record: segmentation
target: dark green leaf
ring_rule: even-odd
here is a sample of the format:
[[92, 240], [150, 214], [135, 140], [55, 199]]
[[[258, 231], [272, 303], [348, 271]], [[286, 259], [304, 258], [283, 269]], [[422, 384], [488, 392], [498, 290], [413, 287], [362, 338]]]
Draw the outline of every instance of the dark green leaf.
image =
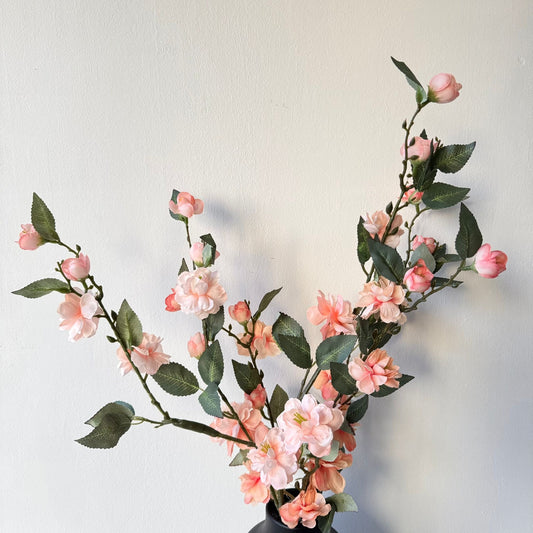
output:
[[[413, 183], [417, 191], [425, 191], [430, 188], [434, 181], [437, 171], [432, 165], [430, 156], [426, 161], [413, 160], [412, 164], [413, 174]], [[433, 144], [430, 144], [430, 153], [432, 153], [433, 148]]]
[[299, 325], [297, 321], [284, 313], [280, 313], [279, 317], [274, 324], [272, 330], [273, 335], [279, 347], [296, 366], [306, 369], [311, 367], [312, 363], [310, 353], [310, 348], [304, 334], [303, 328]]
[[270, 406], [273, 418], [276, 419], [284, 410], [286, 402], [289, 400], [288, 394], [278, 385], [276, 385], [272, 394], [270, 401]]
[[332, 504], [331, 511], [325, 516], [319, 516], [317, 519], [317, 524], [319, 529], [321, 533], [331, 533], [332, 524], [334, 519], [335, 512], [335, 508]]
[[177, 396], [185, 396], [193, 394], [199, 390], [198, 382], [194, 374], [189, 370], [179, 363], [172, 362], [161, 366], [156, 374], [152, 376], [159, 386], [168, 393]]
[[199, 359], [198, 366], [199, 371], [202, 378], [206, 384], [214, 383], [219, 384], [223, 376], [224, 365], [222, 351], [218, 339], [209, 345]]
[[360, 217], [357, 227], [357, 234], [358, 240], [357, 253], [359, 261], [362, 266], [370, 259], [370, 252], [368, 247], [367, 240], [369, 238], [369, 234], [364, 227], [364, 221], [362, 217]]
[[441, 209], [450, 207], [457, 204], [465, 199], [470, 190], [469, 188], [456, 187], [445, 183], [435, 182], [425, 191], [422, 200], [426, 206], [432, 209]]
[[461, 257], [457, 254], [445, 254], [443, 257], [446, 263], [455, 262], [459, 262], [461, 261]]
[[204, 245], [202, 256], [203, 266], [208, 267], [215, 263], [216, 255], [216, 244], [210, 233], [200, 236], [200, 239]]
[[354, 394], [357, 390], [356, 382], [349, 373], [347, 365], [343, 363], [331, 362], [330, 366], [332, 383], [333, 388], [338, 392], [342, 394], [349, 395]]
[[355, 335], [337, 335], [325, 339], [318, 345], [316, 352], [316, 360], [318, 368], [322, 370], [328, 370], [331, 362], [341, 363], [350, 355], [354, 348], [357, 338]]
[[249, 450], [243, 449], [238, 452], [229, 464], [229, 466], [238, 466], [242, 465], [246, 461], [248, 453]]
[[[182, 215], [173, 213], [169, 208], [169, 213], [170, 215], [173, 219], [181, 221], [185, 223], [188, 223], [188, 219]], [[175, 203], [177, 202], [177, 198], [180, 192], [174, 189], [171, 196], [171, 201]]]
[[260, 317], [261, 313], [265, 311], [273, 299], [282, 289], [281, 287], [278, 289], [272, 290], [264, 295], [259, 305], [258, 309], [254, 315], [254, 320], [256, 320]]
[[368, 355], [369, 351], [372, 346], [372, 341], [373, 341], [369, 327], [369, 321], [358, 316], [357, 321], [356, 331], [359, 341], [359, 348], [363, 354]]
[[409, 84], [415, 91], [419, 91], [419, 90], [423, 92], [425, 99], [425, 92], [421, 84], [418, 80], [414, 74], [404, 62], [399, 61], [392, 57], [391, 58], [395, 66], [405, 75], [407, 80]]
[[37, 298], [48, 294], [54, 291], [66, 294], [71, 292], [68, 284], [63, 281], [52, 278], [46, 278], [31, 283], [23, 288], [13, 292], [13, 294], [23, 296], [27, 298]]
[[31, 210], [31, 220], [35, 229], [44, 240], [50, 242], [57, 242], [60, 240], [55, 228], [55, 220], [51, 212], [41, 198], [35, 193], [33, 193], [33, 198]]
[[220, 398], [218, 394], [218, 387], [216, 383], [209, 383], [206, 388], [198, 398], [201, 405], [205, 412], [210, 415], [220, 418], [223, 418], [223, 415], [220, 404]]
[[337, 512], [357, 512], [358, 508], [354, 500], [349, 494], [345, 493], [341, 493], [339, 494], [335, 494], [327, 498], [326, 497], [326, 502], [334, 505]]
[[459, 231], [456, 238], [455, 245], [457, 253], [463, 260], [476, 254], [482, 243], [482, 236], [474, 216], [465, 205], [461, 203], [459, 222]]
[[[380, 397], [384, 397], [389, 395], [397, 391], [398, 389], [385, 386], [381, 386], [379, 390], [373, 393], [372, 392], [372, 396], [377, 398]], [[403, 387], [405, 385], [415, 378], [409, 375], [404, 374], [401, 378], [398, 379], [399, 383], [399, 388]]]
[[434, 272], [436, 265], [435, 259], [429, 250], [426, 244], [422, 243], [415, 249], [411, 257], [410, 262], [410, 267], [415, 266], [419, 259], [423, 260], [427, 268], [432, 272]]
[[377, 271], [379, 275], [384, 277], [396, 283], [402, 283], [405, 270], [402, 258], [401, 257], [396, 250], [382, 243], [377, 239], [369, 239], [367, 241], [371, 256]]
[[[122, 435], [131, 427], [131, 415], [126, 413], [124, 408], [124, 411], [113, 411], [98, 417], [100, 412], [95, 415], [88, 423], [94, 427], [93, 431], [84, 437], [75, 441], [87, 447], [92, 448], [106, 449], [115, 447]], [[93, 420], [98, 416], [97, 423]]]
[[222, 305], [217, 313], [208, 315], [203, 321], [205, 326], [207, 341], [212, 342], [215, 338], [215, 337], [222, 328], [224, 324], [224, 309]]
[[107, 335], [106, 337], [107, 339], [110, 343], [114, 343], [118, 342], [117, 339], [111, 336]]
[[101, 422], [105, 416], [109, 414], [116, 415], [125, 415], [131, 419], [136, 414], [132, 406], [125, 402], [118, 401], [109, 403], [99, 410], [95, 415], [84, 423], [96, 428]]
[[232, 360], [232, 363], [235, 375], [236, 380], [239, 386], [245, 393], [249, 394], [260, 384], [261, 380], [260, 376], [257, 370], [250, 364], [245, 364]]
[[141, 322], [126, 300], [123, 300], [117, 316], [116, 326], [121, 338], [130, 350], [132, 346], [138, 346], [142, 343], [143, 335]]
[[432, 279], [431, 284], [432, 288], [447, 285], [449, 284], [452, 288], [456, 288], [460, 286], [463, 282], [461, 281], [455, 280], [450, 283], [450, 279], [449, 278], [441, 277], [436, 277], [436, 276]]
[[360, 399], [351, 403], [347, 411], [346, 416], [347, 421], [351, 424], [359, 422], [364, 416], [368, 408], [369, 399], [367, 394]]
[[456, 145], [442, 146], [436, 151], [433, 164], [437, 169], [444, 173], [454, 173], [459, 171], [468, 161], [475, 148], [476, 144], [477, 143], [473, 142], [467, 145]]
[[188, 266], [184, 258], [183, 257], [182, 261], [178, 274], [179, 275], [184, 272], [188, 272], [189, 270]]

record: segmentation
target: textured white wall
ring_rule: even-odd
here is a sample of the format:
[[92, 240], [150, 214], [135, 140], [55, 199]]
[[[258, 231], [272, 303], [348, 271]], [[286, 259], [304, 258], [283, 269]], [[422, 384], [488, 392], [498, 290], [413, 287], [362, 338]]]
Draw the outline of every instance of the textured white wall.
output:
[[[266, 318], [283, 309], [303, 322], [319, 288], [355, 301], [363, 280], [354, 254], [355, 227], [359, 214], [383, 207], [395, 193], [402, 120], [413, 111], [413, 94], [389, 59], [390, 54], [407, 62], [424, 82], [440, 71], [452, 72], [465, 87], [456, 103], [427, 108], [418, 124], [448, 143], [479, 141], [474, 157], [454, 183], [472, 187], [470, 205], [487, 240], [510, 256], [508, 271], [494, 282], [470, 275], [462, 289], [436, 296], [389, 346], [403, 370], [417, 379], [393, 398], [373, 402], [361, 428], [347, 485], [362, 510], [335, 521], [341, 533], [410, 533], [525, 532], [533, 521], [532, 509], [531, 276], [530, 229], [532, 125], [532, 4], [528, 0], [427, 2], [423, 1], [290, 1], [2, 0], [0, 46], [1, 223], [0, 476], [0, 530], [7, 532], [202, 532], [244, 533], [262, 517], [263, 509], [243, 505], [237, 471], [227, 469], [225, 452], [204, 437], [170, 428], [135, 427], [113, 451], [91, 451], [72, 442], [88, 430], [82, 422], [108, 401], [126, 400], [145, 416], [156, 415], [133, 377], [118, 375], [114, 350], [103, 334], [71, 345], [57, 328], [58, 294], [30, 302], [8, 293], [32, 280], [51, 275], [62, 251], [49, 245], [32, 254], [15, 246], [19, 223], [28, 222], [31, 193], [36, 190], [55, 212], [61, 237], [84, 246], [114, 308], [125, 295], [142, 318], [145, 330], [164, 336], [166, 352], [187, 363], [186, 339], [198, 329], [196, 319], [163, 312], [162, 301], [175, 281], [177, 265], [185, 249], [181, 228], [168, 217], [166, 207], [171, 188], [187, 190], [206, 201], [205, 215], [192, 221], [196, 236], [211, 230], [222, 251], [219, 267], [231, 302], [246, 296], [255, 301], [268, 289], [285, 286]], [[453, 243], [457, 210], [428, 217], [421, 231]], [[204, 418], [194, 399], [163, 398], [176, 416]], [[271, 360], [269, 381], [287, 383], [286, 367]], [[240, 395], [229, 378], [223, 387], [237, 400]]]

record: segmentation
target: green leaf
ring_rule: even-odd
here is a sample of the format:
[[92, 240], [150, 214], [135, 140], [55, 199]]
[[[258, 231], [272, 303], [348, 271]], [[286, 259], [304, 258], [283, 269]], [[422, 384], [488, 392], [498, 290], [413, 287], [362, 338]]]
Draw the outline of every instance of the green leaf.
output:
[[411, 257], [410, 263], [410, 267], [415, 266], [419, 259], [423, 259], [427, 268], [432, 272], [434, 272], [436, 267], [436, 262], [433, 256], [429, 250], [426, 244], [422, 243], [415, 249]]
[[312, 362], [310, 354], [310, 348], [304, 334], [303, 328], [299, 325], [297, 321], [284, 313], [280, 313], [279, 317], [274, 324], [272, 329], [272, 333], [280, 349], [285, 353], [292, 363], [301, 368], [306, 369], [312, 367]]
[[354, 348], [357, 338], [355, 335], [337, 335], [325, 339], [318, 345], [316, 352], [316, 360], [318, 368], [322, 370], [328, 370], [330, 367], [330, 363], [334, 362], [341, 363], [350, 355]]
[[31, 220], [35, 229], [43, 239], [48, 242], [58, 242], [60, 240], [55, 228], [55, 220], [51, 212], [42, 199], [34, 192], [31, 210]]
[[201, 405], [205, 412], [210, 415], [220, 418], [223, 418], [223, 415], [220, 404], [220, 398], [218, 394], [218, 387], [216, 383], [209, 383], [206, 388], [198, 398]]
[[379, 275], [384, 277], [398, 284], [402, 283], [405, 270], [402, 258], [396, 250], [382, 243], [377, 239], [368, 239], [367, 241], [372, 259]]
[[38, 298], [55, 291], [60, 293], [67, 294], [71, 292], [68, 284], [63, 281], [52, 278], [46, 278], [33, 282], [22, 288], [13, 292], [13, 294], [23, 296], [27, 298]]
[[215, 263], [216, 255], [216, 244], [210, 233], [200, 236], [200, 239], [204, 245], [202, 256], [203, 266], [208, 267]]
[[129, 430], [134, 413], [133, 408], [128, 404], [124, 402], [114, 402], [108, 404], [101, 409], [90, 419], [85, 423], [95, 428], [87, 435], [75, 441], [87, 447], [105, 449], [114, 447], [125, 432]]
[[182, 261], [178, 274], [179, 275], [184, 272], [188, 272], [189, 270], [188, 266], [184, 258], [183, 257]]
[[330, 451], [327, 455], [320, 458], [322, 460], [327, 462], [331, 462], [335, 460], [337, 458], [339, 451], [340, 446], [339, 441], [335, 440], [334, 439], [331, 443], [331, 447]]
[[[432, 288], [446, 285], [450, 282], [450, 278], [441, 277], [437, 277], [435, 276], [431, 281], [431, 286]], [[461, 281], [455, 280], [450, 283], [450, 287], [455, 288], [459, 287], [463, 282]]]
[[359, 348], [363, 354], [368, 355], [369, 351], [372, 346], [372, 341], [373, 341], [369, 327], [369, 321], [358, 316], [356, 320], [357, 320], [356, 331], [359, 341]]
[[168, 393], [175, 396], [186, 396], [196, 393], [199, 389], [199, 385], [196, 377], [192, 372], [179, 363], [175, 362], [171, 362], [161, 366], [156, 374], [152, 376], [153, 378], [160, 387]]
[[250, 394], [261, 382], [261, 378], [258, 372], [251, 364], [252, 363], [246, 364], [240, 363], [232, 359], [232, 363], [236, 380], [239, 386], [246, 394]]
[[317, 524], [319, 529], [321, 533], [331, 533], [332, 524], [334, 519], [335, 512], [335, 508], [332, 504], [330, 513], [325, 516], [319, 516], [317, 519]]
[[349, 373], [347, 365], [343, 363], [331, 362], [330, 366], [332, 383], [333, 388], [338, 392], [342, 394], [349, 395], [354, 394], [357, 390], [356, 382]]
[[[169, 213], [172, 218], [176, 220], [184, 222], [184, 223], [188, 223], [188, 219], [182, 215], [173, 213], [169, 208]], [[174, 189], [173, 190], [171, 197], [171, 201], [175, 203], [176, 203], [178, 195], [179, 195], [179, 191], [178, 191]]]
[[95, 428], [99, 425], [105, 416], [109, 414], [116, 415], [125, 415], [131, 419], [136, 414], [132, 406], [125, 402], [118, 401], [109, 403], [99, 410], [95, 415], [84, 423]]
[[360, 399], [351, 403], [347, 411], [346, 416], [346, 420], [351, 424], [359, 422], [363, 417], [368, 409], [369, 399], [367, 394]]
[[455, 173], [462, 169], [463, 167], [468, 161], [476, 146], [476, 142], [465, 145], [451, 145], [439, 147], [435, 154], [433, 162], [434, 167], [444, 173]]
[[200, 357], [198, 361], [198, 367], [200, 375], [206, 384], [215, 383], [219, 384], [223, 376], [224, 365], [223, 356], [218, 339], [209, 345]]
[[392, 57], [391, 58], [394, 64], [406, 77], [407, 81], [411, 87], [417, 91], [422, 91], [425, 100], [425, 91], [421, 84], [418, 80], [414, 74], [404, 62], [399, 61]]
[[276, 385], [272, 394], [270, 401], [270, 406], [272, 415], [275, 421], [284, 410], [286, 402], [289, 400], [288, 394], [278, 385]]
[[461, 257], [457, 254], [446, 254], [443, 256], [444, 262], [448, 263], [453, 262], [459, 262], [461, 261]]
[[272, 290], [264, 295], [262, 299], [256, 312], [253, 317], [255, 322], [260, 316], [267, 308], [273, 299], [282, 289], [282, 286], [278, 289]]
[[[426, 161], [413, 160], [412, 163], [413, 183], [417, 191], [425, 191], [430, 188], [433, 183], [437, 173], [437, 170], [432, 165], [431, 155]], [[430, 144], [430, 154], [433, 154], [433, 144]]]
[[203, 321], [205, 326], [207, 341], [212, 342], [215, 338], [215, 337], [222, 328], [224, 324], [224, 309], [222, 305], [217, 313], [208, 315]]
[[229, 464], [229, 466], [239, 466], [243, 464], [246, 462], [248, 453], [249, 450], [243, 449], [237, 453]]
[[127, 346], [128, 350], [133, 346], [138, 346], [142, 343], [143, 335], [141, 322], [126, 300], [123, 300], [117, 316], [116, 326], [121, 338]]
[[350, 495], [346, 493], [342, 493], [338, 494], [335, 494], [327, 498], [326, 497], [326, 502], [334, 505], [337, 512], [357, 512], [358, 508], [356, 503]]
[[370, 259], [370, 252], [368, 247], [367, 240], [369, 238], [369, 234], [364, 227], [364, 221], [362, 217], [360, 217], [357, 227], [357, 236], [358, 238], [357, 253], [359, 261], [362, 266]]
[[465, 205], [461, 203], [459, 222], [459, 231], [456, 238], [455, 245], [458, 255], [464, 260], [476, 254], [482, 243], [482, 236], [474, 216]]
[[445, 183], [435, 182], [425, 191], [422, 200], [426, 206], [432, 209], [441, 209], [450, 207], [464, 200], [470, 191], [469, 188], [456, 187]]
[[400, 378], [398, 379], [399, 383], [399, 388], [393, 388], [385, 386], [380, 387], [379, 391], [372, 393], [372, 396], [377, 398], [380, 397], [384, 397], [389, 395], [395, 392], [402, 387], [415, 378], [415, 377], [405, 374]]

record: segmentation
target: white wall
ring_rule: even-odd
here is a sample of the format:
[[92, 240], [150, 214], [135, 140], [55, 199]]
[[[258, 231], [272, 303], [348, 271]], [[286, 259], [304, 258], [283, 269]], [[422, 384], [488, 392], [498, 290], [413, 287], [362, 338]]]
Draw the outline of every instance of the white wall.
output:
[[[525, 532], [532, 522], [531, 281], [530, 224], [532, 135], [532, 9], [529, 0], [450, 2], [270, 1], [2, 0], [0, 125], [2, 206], [0, 397], [0, 530], [8, 532], [245, 532], [262, 517], [263, 508], [243, 505], [237, 472], [226, 467], [225, 451], [203, 437], [171, 428], [134, 427], [112, 451], [92, 451], [72, 441], [88, 432], [83, 422], [105, 403], [122, 398], [147, 417], [156, 415], [133, 376], [119, 376], [113, 347], [106, 342], [104, 329], [95, 337], [72, 345], [57, 327], [58, 294], [30, 302], [8, 293], [31, 281], [51, 275], [63, 252], [51, 246], [24, 253], [15, 245], [20, 223], [28, 222], [32, 191], [37, 191], [54, 211], [63, 240], [83, 244], [114, 308], [125, 295], [142, 318], [145, 330], [164, 336], [166, 352], [189, 364], [185, 343], [198, 326], [196, 319], [164, 312], [162, 303], [174, 281], [185, 246], [181, 228], [168, 217], [166, 206], [172, 187], [189, 191], [206, 201], [205, 215], [192, 221], [195, 235], [212, 231], [221, 249], [220, 269], [231, 303], [246, 296], [256, 302], [267, 289], [285, 286], [267, 317], [271, 322], [282, 309], [306, 324], [305, 312], [320, 288], [355, 301], [363, 280], [354, 254], [355, 227], [359, 214], [381, 208], [396, 194], [402, 120], [413, 111], [413, 93], [388, 57], [404, 59], [425, 83], [437, 72], [453, 72], [464, 87], [458, 101], [426, 110], [418, 124], [448, 143], [479, 141], [473, 159], [453, 182], [473, 188], [469, 202], [486, 240], [509, 255], [508, 271], [493, 282], [470, 274], [462, 289], [439, 295], [408, 322], [401, 337], [388, 345], [396, 361], [417, 380], [391, 398], [374, 402], [359, 431], [353, 466], [346, 474], [349, 488], [362, 510], [336, 520], [340, 533], [485, 532]], [[453, 244], [457, 210], [430, 216], [420, 230]], [[206, 420], [194, 398], [182, 400], [160, 394], [174, 415]], [[284, 365], [282, 359], [270, 362], [270, 383], [279, 381], [295, 392]], [[236, 401], [241, 396], [230, 378], [223, 385]]]

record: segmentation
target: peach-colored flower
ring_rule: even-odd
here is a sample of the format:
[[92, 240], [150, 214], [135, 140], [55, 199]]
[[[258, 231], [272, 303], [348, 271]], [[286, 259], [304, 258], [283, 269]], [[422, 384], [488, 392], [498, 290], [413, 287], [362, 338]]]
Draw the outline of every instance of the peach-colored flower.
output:
[[250, 320], [251, 316], [251, 312], [249, 307], [247, 303], [243, 301], [240, 301], [236, 304], [228, 307], [228, 312], [231, 318], [241, 324], [245, 324]]
[[176, 202], [170, 201], [169, 204], [169, 208], [172, 213], [181, 215], [187, 218], [193, 217], [193, 214], [202, 214], [204, 206], [203, 201], [199, 200], [194, 197], [189, 193], [185, 192], [180, 192], [177, 197]]
[[[355, 436], [351, 433], [350, 433], [349, 433], [340, 429], [334, 432], [334, 440], [336, 440], [349, 452], [353, 451], [356, 447], [356, 443]], [[354, 430], [359, 424], [355, 423], [350, 425]]]
[[89, 275], [90, 267], [90, 262], [89, 257], [85, 255], [80, 253], [79, 257], [66, 259], [61, 264], [61, 269], [66, 278], [72, 281], [78, 281], [84, 279]]
[[430, 237], [423, 237], [416, 235], [413, 240], [412, 243], [412, 249], [414, 250], [419, 246], [422, 244], [425, 244], [432, 255], [434, 253], [436, 248], [437, 244], [434, 238]]
[[[384, 234], [390, 219], [389, 215], [382, 211], [377, 211], [371, 215], [367, 214], [363, 225], [373, 239], [377, 235], [380, 241], [383, 241]], [[396, 215], [394, 218], [389, 230], [389, 234], [385, 240], [385, 244], [393, 248], [397, 247], [400, 241], [400, 237], [404, 234], [404, 230], [401, 227], [403, 220], [401, 215]]]
[[316, 525], [316, 518], [320, 516], [325, 516], [329, 514], [331, 510], [331, 505], [326, 503], [324, 496], [313, 487], [309, 487], [305, 492], [301, 491], [295, 499], [285, 504], [279, 508], [279, 513], [282, 520], [290, 529], [294, 529], [298, 524], [300, 518], [303, 525], [308, 528], [314, 528]]
[[78, 294], [70, 293], [65, 295], [65, 301], [59, 305], [58, 312], [62, 319], [59, 326], [61, 330], [69, 330], [69, 341], [76, 341], [82, 338], [87, 338], [93, 336], [96, 332], [99, 320], [95, 315], [102, 313], [102, 310], [92, 293], [88, 292], [80, 297]]
[[[407, 150], [408, 158], [409, 159], [415, 158], [420, 161], [424, 161], [428, 159], [430, 155], [431, 147], [432, 142], [434, 152], [438, 147], [438, 142], [428, 139], [424, 139], [418, 136], [414, 136], [414, 143], [409, 145]], [[405, 147], [406, 146], [402, 145], [400, 150], [402, 158], [406, 157], [405, 156]]]
[[187, 348], [191, 357], [199, 359], [204, 352], [206, 348], [206, 344], [204, 335], [200, 332], [195, 333], [189, 340], [187, 344]]
[[[152, 334], [143, 332], [143, 337], [140, 345], [132, 348], [130, 353], [131, 359], [140, 372], [144, 374], [154, 375], [159, 370], [160, 366], [169, 362], [170, 356], [164, 353], [161, 344], [162, 339]], [[118, 368], [124, 376], [133, 368], [127, 356], [121, 346], [117, 350], [117, 356], [119, 360]]]
[[325, 323], [320, 330], [324, 339], [333, 336], [343, 333], [348, 334], [355, 334], [355, 318], [352, 312], [352, 307], [349, 301], [345, 301], [340, 295], [335, 298], [332, 294], [326, 298], [322, 291], [318, 291], [317, 301], [319, 305], [308, 308], [307, 313], [307, 318], [312, 324], [317, 325], [325, 321]]
[[260, 473], [252, 470], [250, 460], [245, 463], [248, 472], [240, 476], [241, 484], [241, 490], [244, 494], [244, 502], [247, 504], [267, 503], [270, 498], [270, 492], [269, 487], [262, 482], [261, 479]]
[[358, 307], [366, 307], [361, 316], [366, 319], [371, 315], [378, 312], [382, 321], [388, 323], [395, 322], [401, 324], [405, 323], [406, 318], [404, 313], [402, 313], [399, 307], [405, 301], [405, 292], [402, 287], [383, 277], [380, 277], [377, 283], [373, 282], [366, 283], [363, 289], [360, 293], [360, 298], [356, 305]]
[[459, 92], [462, 88], [462, 84], [458, 83], [453, 75], [446, 73], [441, 73], [434, 76], [430, 81], [428, 95], [430, 101], [440, 103], [447, 103], [453, 101], [459, 96]]
[[432, 280], [434, 276], [432, 272], [427, 267], [423, 259], [419, 259], [414, 267], [410, 268], [404, 275], [404, 283], [409, 291], [422, 293], [430, 288]]
[[479, 275], [486, 278], [495, 278], [501, 273], [506, 270], [506, 264], [508, 259], [505, 253], [497, 250], [492, 252], [490, 244], [485, 244], [481, 246], [476, 254], [474, 261], [475, 268]]
[[26, 250], [35, 250], [44, 243], [44, 241], [39, 233], [35, 229], [32, 224], [21, 224], [22, 231], [19, 235], [18, 243], [21, 249]]
[[402, 202], [411, 204], [416, 205], [420, 203], [423, 197], [424, 193], [425, 192], [419, 191], [418, 191], [413, 187], [409, 187], [405, 192], [402, 197]]
[[342, 493], [345, 487], [345, 480], [340, 473], [340, 470], [350, 467], [353, 461], [351, 454], [344, 453], [340, 451], [334, 461], [325, 461], [322, 459], [313, 459], [308, 462], [306, 466], [307, 470], [312, 471], [315, 467], [315, 461], [319, 461], [319, 468], [311, 475], [310, 482], [318, 491], [325, 491], [330, 490], [337, 494]]
[[[205, 245], [201, 242], [193, 243], [189, 251], [191, 258], [196, 265], [200, 267], [204, 266], [203, 256], [203, 252]], [[217, 250], [215, 254], [215, 259], [219, 258], [220, 254]]]
[[369, 395], [379, 390], [380, 386], [385, 385], [392, 388], [399, 388], [399, 383], [396, 378], [403, 376], [398, 371], [400, 367], [393, 365], [393, 360], [384, 349], [376, 349], [369, 354], [365, 361], [359, 358], [352, 361], [348, 364], [348, 370], [353, 379], [356, 380], [357, 387], [362, 392]]
[[256, 388], [249, 394], [245, 394], [245, 399], [251, 401], [254, 408], [259, 409], [263, 408], [266, 402], [267, 395], [266, 391], [262, 385], [258, 384]]
[[209, 314], [217, 313], [227, 298], [224, 288], [220, 285], [218, 273], [202, 267], [190, 272], [184, 271], [178, 277], [178, 282], [175, 288], [174, 299], [184, 313], [189, 314], [195, 314], [198, 318], [202, 319], [206, 318]]
[[175, 289], [173, 288], [170, 290], [172, 291], [170, 295], [168, 295], [165, 299], [165, 303], [166, 305], [165, 310], [171, 312], [179, 311], [182, 307], [176, 302], [175, 297]]
[[250, 450], [247, 456], [251, 463], [251, 469], [260, 473], [261, 481], [266, 485], [271, 485], [274, 489], [278, 490], [286, 488], [292, 481], [294, 473], [298, 470], [298, 466], [297, 459], [295, 454], [287, 451], [284, 440], [284, 432], [279, 428], [273, 428], [269, 430], [266, 428], [257, 434], [264, 438], [257, 440], [258, 447]]
[[312, 386], [321, 391], [322, 396], [324, 400], [329, 401], [335, 400], [338, 394], [332, 385], [331, 378], [331, 372], [328, 370], [322, 370], [319, 374]]
[[[257, 352], [257, 358], [262, 359], [268, 356], [274, 356], [280, 354], [281, 352], [272, 334], [272, 326], [266, 326], [262, 321], [257, 321], [255, 324], [253, 338], [251, 342], [251, 349], [254, 354]], [[241, 355], [248, 356], [250, 354], [247, 348], [246, 348], [239, 343], [237, 345], [237, 352]], [[239, 337], [242, 343], [248, 344], [250, 341], [250, 335], [246, 333]], [[251, 320], [248, 324], [248, 330], [250, 330], [252, 326]]]

